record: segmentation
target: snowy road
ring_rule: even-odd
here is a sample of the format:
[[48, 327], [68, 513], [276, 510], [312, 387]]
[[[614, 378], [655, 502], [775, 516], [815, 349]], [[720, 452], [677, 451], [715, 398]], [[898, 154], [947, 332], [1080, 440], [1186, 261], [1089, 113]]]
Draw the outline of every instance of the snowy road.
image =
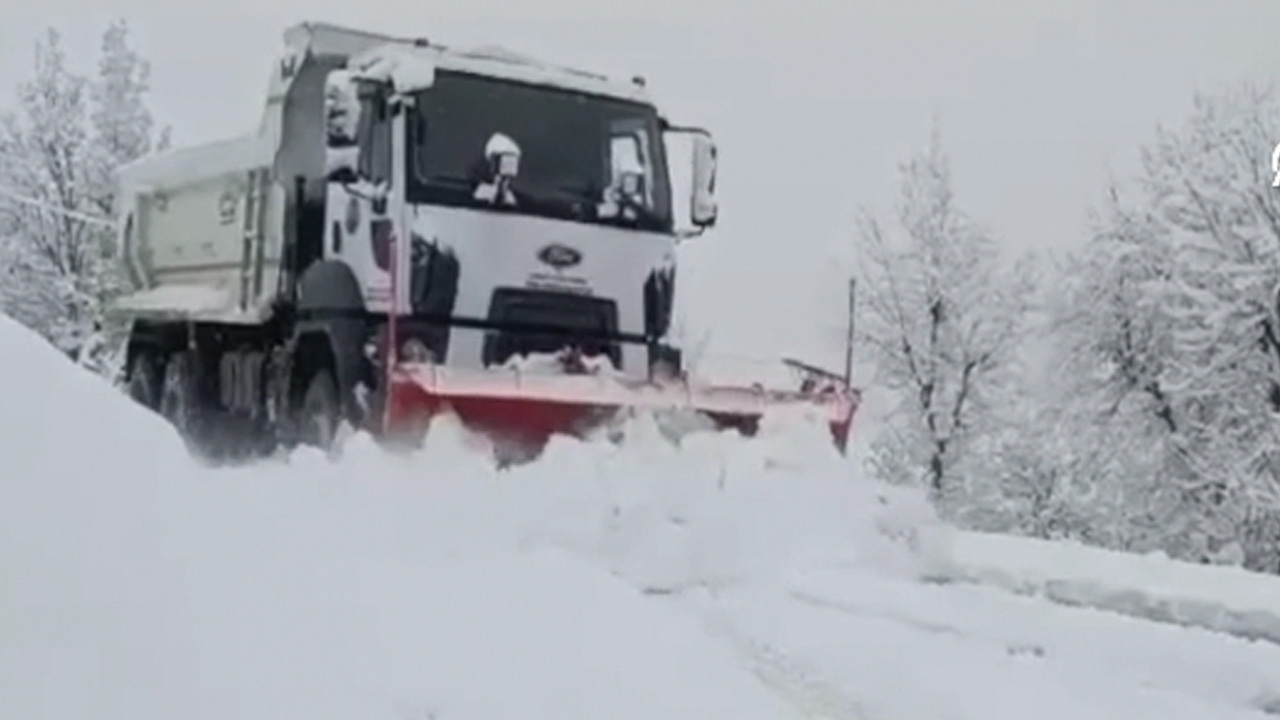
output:
[[[0, 316], [0, 365], [22, 382], [0, 386], [0, 717], [69, 719], [392, 718], [396, 720], [810, 718], [876, 720], [1242, 720], [1280, 717], [1280, 644], [1018, 595], [998, 585], [929, 582], [948, 538], [919, 497], [857, 480], [846, 461], [833, 456], [820, 428], [779, 431], [750, 444], [731, 437], [700, 436], [672, 449], [643, 420], [624, 446], [559, 442], [538, 463], [500, 473], [456, 429], [441, 427], [423, 453], [401, 458], [356, 437], [335, 462], [311, 452], [238, 470], [203, 470], [188, 458], [168, 427], [87, 375], [69, 368], [32, 337]], [[1280, 595], [1280, 580], [1248, 578], [1225, 600], [1253, 609]], [[1040, 567], [1037, 583], [1053, 582], [1054, 568]], [[1201, 608], [1213, 590], [1199, 587]]]
[[733, 625], [741, 636], [784, 653], [829, 706], [845, 711], [824, 716], [906, 719], [977, 718], [996, 720], [1019, 718], [1263, 718], [1280, 711], [1280, 648], [1085, 609], [1067, 608], [979, 587], [925, 587], [844, 574], [781, 594], [775, 591], [743, 591], [700, 603], [703, 611]]

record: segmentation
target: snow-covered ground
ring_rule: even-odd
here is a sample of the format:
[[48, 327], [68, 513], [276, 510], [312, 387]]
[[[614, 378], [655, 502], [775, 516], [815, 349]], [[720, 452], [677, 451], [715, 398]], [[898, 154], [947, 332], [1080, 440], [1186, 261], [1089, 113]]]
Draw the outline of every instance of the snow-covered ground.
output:
[[[634, 422], [625, 445], [558, 440], [538, 463], [498, 472], [458, 427], [438, 427], [420, 454], [390, 455], [363, 436], [352, 438], [336, 461], [310, 451], [245, 468], [212, 470], [195, 466], [170, 428], [88, 374], [71, 367], [26, 331], [0, 316], [0, 708], [3, 718], [386, 718], [423, 720], [613, 718], [864, 718], [869, 720], [1046, 718], [1261, 719], [1280, 714], [1280, 645], [1007, 592], [1027, 589], [995, 575], [997, 568], [1044, 588], [1094, 555], [998, 539], [993, 550], [937, 524], [921, 497], [863, 482], [829, 447], [822, 428], [774, 429], [755, 441], [703, 434], [671, 447], [644, 419]], [[1280, 598], [1280, 580], [1252, 577], [1220, 602], [1244, 609], [1267, 592]], [[1129, 592], [1165, 592], [1153, 575], [1135, 575]], [[1204, 570], [1144, 557], [1190, 579]]]
[[933, 571], [936, 579], [992, 585], [1017, 593], [1038, 596], [1069, 605], [1097, 608], [1157, 621], [1207, 629], [1280, 644], [1280, 578], [1250, 572], [1234, 567], [1189, 564], [1171, 561], [1162, 554], [1142, 555], [1110, 551], [1081, 545], [967, 532], [951, 531], [945, 542], [946, 551]]

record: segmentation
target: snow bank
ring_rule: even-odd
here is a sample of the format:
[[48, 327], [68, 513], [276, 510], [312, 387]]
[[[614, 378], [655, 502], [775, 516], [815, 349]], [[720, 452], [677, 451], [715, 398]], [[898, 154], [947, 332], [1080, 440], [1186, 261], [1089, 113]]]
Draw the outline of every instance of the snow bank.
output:
[[363, 435], [350, 440], [337, 462], [311, 451], [240, 470], [195, 467], [170, 427], [59, 357], [15, 323], [0, 317], [0, 524], [0, 717], [188, 718], [264, 717], [349, 718], [777, 718], [797, 716], [733, 645], [714, 637], [693, 615], [647, 596], [690, 588], [722, 588], [750, 578], [778, 576], [804, 556], [840, 545], [852, 560], [892, 572], [913, 573], [912, 549], [881, 530], [910, 529], [923, 508], [854, 483], [824, 437], [825, 428], [771, 434], [749, 446], [727, 436], [702, 435], [674, 449], [649, 421], [637, 421], [625, 446], [558, 440], [540, 463], [500, 472], [459, 428], [442, 424], [418, 456], [389, 455]]
[[0, 537], [0, 718], [375, 718], [455, 720], [510, 718], [867, 718], [984, 720], [1110, 718], [1257, 720], [1280, 709], [1280, 646], [1060, 604], [969, 583], [921, 583], [921, 577], [983, 580], [1007, 572], [1006, 587], [1056, 583], [1071, 565], [1159, 590], [1161, 577], [1105, 569], [1107, 560], [1011, 541], [980, 548], [981, 538], [939, 528], [923, 497], [860, 483], [829, 445], [825, 427], [767, 427], [756, 442], [702, 432], [671, 446], [648, 418], [632, 421], [624, 444], [557, 439], [537, 463], [499, 472], [477, 441], [449, 422], [434, 428], [422, 453], [389, 454], [365, 436], [351, 437], [336, 460], [308, 450], [250, 467], [215, 470], [194, 465], [170, 427], [69, 363], [10, 321], [0, 322]]
[[1157, 621], [1207, 629], [1242, 637], [1280, 643], [1280, 579], [1231, 567], [1199, 565], [1176, 561], [1160, 554], [1142, 555], [1105, 550], [1073, 543], [1041, 541], [1036, 539], [956, 531], [948, 533], [945, 553], [933, 556], [938, 563], [930, 572], [938, 579], [986, 584], [1023, 594], [1042, 596], [1059, 603], [1096, 608]]
[[[4, 378], [0, 391], [0, 473], [10, 487], [19, 479], [38, 476], [57, 460], [63, 473], [86, 471], [94, 473], [188, 464], [180, 439], [165, 421], [123, 400], [118, 392], [98, 377], [72, 365], [41, 338], [0, 313], [0, 369]], [[130, 457], [130, 451], [148, 449], [148, 453]], [[108, 457], [113, 461], [108, 467], [98, 464]]]

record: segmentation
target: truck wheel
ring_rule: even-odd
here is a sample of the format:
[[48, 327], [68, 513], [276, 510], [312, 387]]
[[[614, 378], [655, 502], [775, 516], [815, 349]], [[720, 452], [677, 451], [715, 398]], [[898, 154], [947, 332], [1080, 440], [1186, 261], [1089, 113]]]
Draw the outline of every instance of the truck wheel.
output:
[[150, 410], [155, 410], [159, 407], [160, 391], [160, 380], [155, 358], [149, 353], [139, 352], [134, 358], [129, 368], [127, 387], [129, 396], [136, 402]]
[[198, 405], [198, 398], [192, 360], [188, 353], [181, 352], [171, 355], [165, 366], [165, 371], [159, 399], [159, 412], [186, 438], [190, 439], [193, 433]]
[[335, 439], [339, 418], [339, 406], [336, 385], [331, 372], [327, 369], [320, 369], [312, 375], [304, 395], [298, 420], [298, 426], [301, 442], [326, 450], [330, 449]]

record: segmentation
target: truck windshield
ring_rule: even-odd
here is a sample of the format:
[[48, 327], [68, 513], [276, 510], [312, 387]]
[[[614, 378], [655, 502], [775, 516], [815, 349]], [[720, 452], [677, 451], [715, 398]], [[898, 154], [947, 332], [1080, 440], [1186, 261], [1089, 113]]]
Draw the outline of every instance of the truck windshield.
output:
[[418, 94], [408, 122], [409, 201], [475, 207], [668, 232], [672, 227], [670, 193], [657, 115], [652, 107], [633, 102], [441, 70], [431, 88]]

